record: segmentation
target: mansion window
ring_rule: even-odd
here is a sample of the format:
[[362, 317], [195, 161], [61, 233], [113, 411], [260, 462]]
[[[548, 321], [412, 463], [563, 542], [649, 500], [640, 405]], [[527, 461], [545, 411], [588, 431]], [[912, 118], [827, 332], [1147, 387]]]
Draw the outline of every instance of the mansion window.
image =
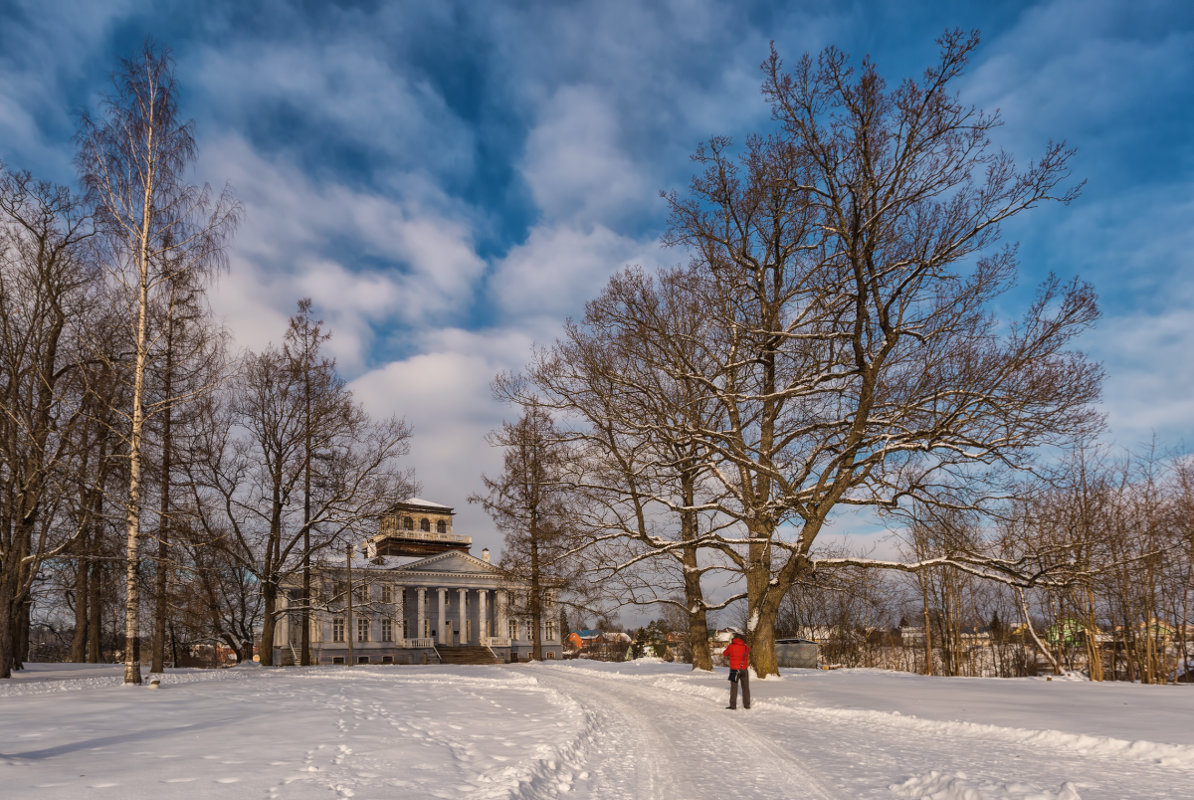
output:
[[370, 621], [364, 617], [357, 620], [357, 642], [369, 642], [369, 633]]
[[401, 634], [404, 639], [409, 637], [408, 622], [404, 617], [401, 622]]
[[555, 632], [556, 624], [553, 622], [547, 622], [545, 625], [545, 639], [549, 641], [553, 641], [556, 639]]
[[516, 620], [511, 619], [509, 622], [509, 636], [511, 640], [518, 640], [518, 624]]
[[393, 642], [393, 620], [389, 619], [381, 619], [381, 640], [384, 642]]
[[369, 584], [362, 584], [362, 585], [355, 587], [354, 595], [357, 602], [366, 603], [369, 601]]
[[442, 520], [436, 522], [436, 533], [446, 533], [447, 529], [446, 522]]
[[413, 521], [411, 517], [408, 516], [403, 518], [402, 523], [402, 528], [405, 530], [413, 530]]
[[422, 518], [420, 521], [420, 530], [424, 532], [430, 532], [430, 521], [426, 518]]
[[392, 584], [383, 584], [381, 588], [381, 602], [386, 603], [393, 603], [394, 588]]
[[342, 617], [335, 617], [332, 621], [332, 642], [345, 642], [345, 619]]

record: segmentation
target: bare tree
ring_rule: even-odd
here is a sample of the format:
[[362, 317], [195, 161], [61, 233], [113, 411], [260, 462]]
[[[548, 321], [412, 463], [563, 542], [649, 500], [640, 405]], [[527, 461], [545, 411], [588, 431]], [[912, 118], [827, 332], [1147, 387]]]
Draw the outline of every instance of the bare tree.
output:
[[152, 327], [161, 331], [145, 377], [147, 403], [161, 410], [146, 420], [146, 458], [152, 463], [146, 486], [156, 480], [158, 496], [153, 581], [153, 635], [151, 649], [151, 672], [161, 672], [165, 665], [168, 620], [171, 613], [171, 576], [178, 566], [173, 549], [173, 530], [179, 523], [181, 510], [174, 507], [180, 455], [189, 452], [184, 441], [197, 434], [195, 426], [208, 423], [204, 414], [207, 404], [176, 402], [182, 398], [194, 398], [209, 391], [221, 381], [224, 370], [222, 337], [213, 329], [202, 287], [187, 281], [195, 276], [179, 271], [171, 284], [162, 304], [155, 306]]
[[[707, 338], [703, 295], [693, 291], [688, 270], [673, 270], [654, 279], [633, 268], [613, 277], [600, 296], [588, 304], [582, 325], [571, 324], [553, 348], [537, 355], [527, 370], [532, 385], [553, 408], [584, 423], [566, 434], [583, 454], [583, 473], [570, 477], [585, 497], [583, 529], [589, 533], [585, 556], [590, 574], [624, 603], [677, 605], [684, 615], [694, 669], [712, 669], [708, 640], [708, 612], [733, 602], [732, 596], [710, 605], [702, 589], [703, 576], [722, 567], [704, 551], [713, 550], [724, 560], [742, 560], [735, 550], [716, 539], [720, 519], [710, 512], [711, 466], [697, 431], [719, 427], [718, 408], [697, 378], [708, 366], [702, 349]], [[520, 383], [508, 380], [502, 387], [517, 399]]]
[[140, 683], [139, 660], [133, 643], [139, 638], [139, 589], [143, 440], [146, 417], [178, 400], [168, 397], [147, 409], [145, 378], [159, 332], [151, 328], [151, 307], [182, 273], [204, 275], [219, 264], [223, 242], [235, 223], [236, 205], [227, 190], [214, 202], [209, 189], [187, 183], [185, 172], [196, 155], [192, 124], [183, 120], [178, 109], [178, 90], [169, 53], [148, 43], [136, 57], [123, 61], [114, 78], [114, 93], [105, 100], [101, 119], [84, 114], [78, 138], [78, 165], [106, 236], [109, 272], [122, 292], [133, 344], [130, 407], [125, 410], [129, 480], [125, 509], [127, 524], [126, 567], [126, 628], [125, 683]]
[[303, 556], [302, 579], [300, 665], [307, 666], [311, 664], [310, 637], [310, 612], [312, 601], [311, 570], [311, 526], [312, 480], [314, 472], [314, 460], [320, 455], [316, 448], [317, 414], [322, 410], [319, 400], [339, 389], [332, 362], [317, 356], [321, 346], [331, 335], [323, 330], [322, 321], [313, 319], [311, 299], [305, 298], [298, 302], [298, 313], [291, 317], [284, 347], [284, 352], [301, 388], [304, 438], [302, 454], [303, 466]]
[[82, 427], [79, 335], [89, 318], [87, 299], [95, 294], [94, 268], [85, 247], [93, 229], [82, 203], [65, 188], [34, 180], [28, 173], [9, 173], [0, 164], [0, 678], [10, 678], [12, 667], [21, 665], [31, 591], [44, 561], [69, 549], [81, 529], [68, 524], [50, 525], [47, 504], [57, 505], [79, 480], [78, 428]]
[[1048, 279], [1020, 323], [1001, 327], [991, 316], [992, 302], [1015, 282], [1015, 248], [996, 249], [1002, 223], [1048, 200], [1069, 201], [1077, 190], [1065, 187], [1070, 151], [1054, 143], [1023, 172], [988, 140], [999, 119], [960, 102], [951, 90], [978, 38], [953, 31], [942, 38], [940, 58], [919, 82], [907, 79], [891, 91], [868, 60], [856, 74], [843, 54], [832, 48], [786, 72], [775, 51], [765, 65], [764, 91], [780, 129], [774, 136], [749, 139], [739, 159], [725, 139], [715, 139], [694, 157], [704, 167], [687, 196], [669, 195], [673, 220], [667, 242], [688, 248], [706, 276], [707, 307], [719, 333], [718, 368], [704, 375], [705, 391], [722, 405], [728, 426], [699, 432], [720, 481], [734, 499], [721, 508], [741, 521], [748, 562], [743, 572], [750, 604], [749, 633], [758, 674], [775, 674], [774, 623], [781, 598], [813, 563], [813, 544], [834, 511], [843, 506], [894, 506], [911, 497], [933, 503], [940, 489], [987, 465], [1024, 466], [1035, 448], [1087, 431], [1100, 422], [1088, 404], [1097, 396], [1100, 370], [1066, 347], [1098, 314], [1089, 286]]
[[274, 349], [247, 355], [215, 415], [218, 421], [189, 459], [194, 511], [206, 542], [224, 549], [241, 568], [254, 576], [262, 598], [261, 662], [271, 666], [279, 593], [283, 583], [301, 574], [309, 558], [366, 532], [395, 497], [407, 496], [414, 482], [410, 474], [398, 468], [397, 460], [407, 452], [411, 429], [400, 419], [373, 421], [354, 399], [334, 370], [335, 362], [318, 357], [318, 341], [312, 339], [309, 366], [318, 374], [313, 381], [287, 353]]
[[564, 475], [568, 457], [562, 445], [563, 439], [548, 413], [539, 405], [531, 403], [517, 422], [504, 424], [489, 436], [490, 445], [505, 448], [503, 473], [497, 478], [481, 477], [488, 494], [470, 496], [469, 501], [479, 503], [505, 535], [505, 547], [500, 565], [507, 572], [527, 584], [526, 609], [532, 624], [532, 655], [535, 660], [543, 660], [542, 638], [545, 616], [553, 598], [570, 584], [567, 557], [572, 542]]

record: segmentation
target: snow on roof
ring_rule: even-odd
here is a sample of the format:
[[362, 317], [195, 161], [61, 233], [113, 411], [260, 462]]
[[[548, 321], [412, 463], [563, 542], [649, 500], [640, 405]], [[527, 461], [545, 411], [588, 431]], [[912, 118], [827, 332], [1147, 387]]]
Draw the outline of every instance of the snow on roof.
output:
[[441, 504], [433, 502], [417, 497], [410, 497], [400, 502], [399, 505], [406, 505], [421, 506], [431, 508], [450, 510], [451, 507]]

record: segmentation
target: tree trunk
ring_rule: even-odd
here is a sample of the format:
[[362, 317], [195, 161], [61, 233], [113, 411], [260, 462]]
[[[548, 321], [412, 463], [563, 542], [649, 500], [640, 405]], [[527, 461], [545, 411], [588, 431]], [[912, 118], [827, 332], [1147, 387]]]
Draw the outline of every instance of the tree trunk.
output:
[[[348, 650], [347, 666], [352, 666], [354, 662], [354, 640], [355, 634], [353, 622], [353, 595], [352, 564], [353, 548], [350, 543], [347, 547], [346, 562], [346, 582], [347, 586], [346, 601], [346, 627], [345, 634]], [[452, 642], [445, 642], [446, 645]]]
[[[88, 638], [89, 602], [91, 594], [89, 589], [90, 567], [90, 560], [86, 552], [81, 552], [78, 556], [75, 574], [74, 591], [75, 596], [74, 619], [74, 628], [71, 645], [70, 658], [71, 663], [83, 663], [86, 658], [86, 647]], [[86, 551], [86, 547], [80, 549]]]
[[[159, 510], [157, 567], [155, 578], [155, 624], [152, 648], [151, 673], [162, 673], [165, 667], [166, 629], [166, 618], [169, 610], [168, 597], [169, 575], [170, 505], [172, 454], [172, 411], [168, 406], [163, 412], [162, 444]], [[165, 359], [163, 396], [169, 399], [172, 395], [174, 331], [175, 322], [172, 316], [168, 323]]]
[[692, 658], [692, 669], [711, 671], [713, 667], [708, 640], [708, 629], [707, 616], [700, 581], [700, 574], [697, 568], [697, 555], [695, 547], [686, 547], [683, 554], [685, 590], [685, 599], [687, 608], [688, 640]]
[[13, 622], [16, 611], [16, 598], [12, 596], [16, 584], [9, 573], [15, 571], [12, 563], [6, 562], [0, 565], [0, 679], [7, 679], [11, 677], [14, 660], [14, 627]]
[[931, 677], [934, 672], [932, 642], [931, 619], [927, 578], [923, 571], [917, 573], [921, 584], [924, 633], [924, 651], [925, 661], [924, 674]]
[[31, 614], [32, 599], [26, 591], [18, 602], [18, 613], [16, 617], [16, 624], [13, 669], [18, 670], [23, 670], [25, 662], [29, 658], [30, 648]]
[[1093, 682], [1101, 682], [1104, 678], [1100, 646], [1097, 639], [1097, 622], [1094, 592], [1088, 584], [1086, 588], [1087, 604], [1087, 618], [1085, 636], [1087, 647], [1087, 654], [1089, 679]]
[[[267, 582], [262, 585], [263, 616], [261, 640], [258, 652], [261, 666], [273, 666], [272, 652], [274, 647], [275, 627], [275, 615], [277, 600], [277, 589], [274, 584]], [[346, 640], [350, 633], [346, 629]]]
[[775, 643], [775, 624], [779, 604], [768, 602], [752, 613], [753, 627], [749, 625], [748, 644], [751, 648], [750, 661], [757, 676], [762, 679], [770, 675], [779, 675]]
[[305, 523], [303, 536], [304, 544], [303, 568], [302, 573], [302, 597], [303, 607], [301, 613], [300, 623], [302, 627], [300, 645], [300, 666], [311, 666], [310, 629], [311, 586], [310, 549], [309, 502], [309, 487], [306, 501], [307, 509], [305, 514], [309, 523]]
[[530, 607], [532, 624], [532, 658], [536, 661], [543, 661], [542, 638], [542, 586], [540, 580], [540, 574], [537, 520], [533, 512], [532, 517], [532, 528], [530, 545], [531, 569]]
[[88, 608], [89, 615], [86, 659], [87, 663], [100, 663], [103, 659], [102, 647], [103, 637], [103, 583], [105, 577], [102, 564], [98, 561], [92, 561], [89, 566], [91, 575], [88, 584], [89, 593]]
[[[126, 507], [127, 527], [125, 565], [126, 600], [125, 615], [125, 661], [124, 684], [138, 684], [142, 683], [137, 648], [133, 646], [139, 635], [140, 510], [142, 486], [142, 443], [144, 420], [143, 399], [145, 374], [148, 360], [148, 256], [145, 251], [148, 241], [147, 230], [143, 235], [139, 266], [141, 271], [136, 328], [136, 357], [134, 369], [134, 385], [132, 395], [132, 416], [129, 446], [129, 486]], [[146, 209], [150, 208], [151, 182], [146, 193]], [[149, 225], [148, 214], [144, 224]]]
[[1059, 663], [1049, 648], [1041, 641], [1034, 628], [1031, 622], [1026, 597], [1023, 589], [1017, 587], [1016, 591], [1018, 599], [1019, 608], [1024, 625], [1037, 647], [1046, 657], [1049, 661], [1055, 675], [1060, 675], [1061, 671]]

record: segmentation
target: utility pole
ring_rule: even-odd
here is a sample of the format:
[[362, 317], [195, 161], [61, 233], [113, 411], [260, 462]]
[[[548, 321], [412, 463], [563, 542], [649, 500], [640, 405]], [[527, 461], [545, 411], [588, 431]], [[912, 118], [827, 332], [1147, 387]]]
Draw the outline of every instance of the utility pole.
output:
[[353, 643], [354, 634], [352, 601], [353, 597], [352, 575], [351, 568], [354, 546], [350, 543], [346, 547], [347, 581], [347, 596], [346, 629], [345, 634], [348, 647], [348, 655], [347, 663], [350, 667], [355, 663]]

